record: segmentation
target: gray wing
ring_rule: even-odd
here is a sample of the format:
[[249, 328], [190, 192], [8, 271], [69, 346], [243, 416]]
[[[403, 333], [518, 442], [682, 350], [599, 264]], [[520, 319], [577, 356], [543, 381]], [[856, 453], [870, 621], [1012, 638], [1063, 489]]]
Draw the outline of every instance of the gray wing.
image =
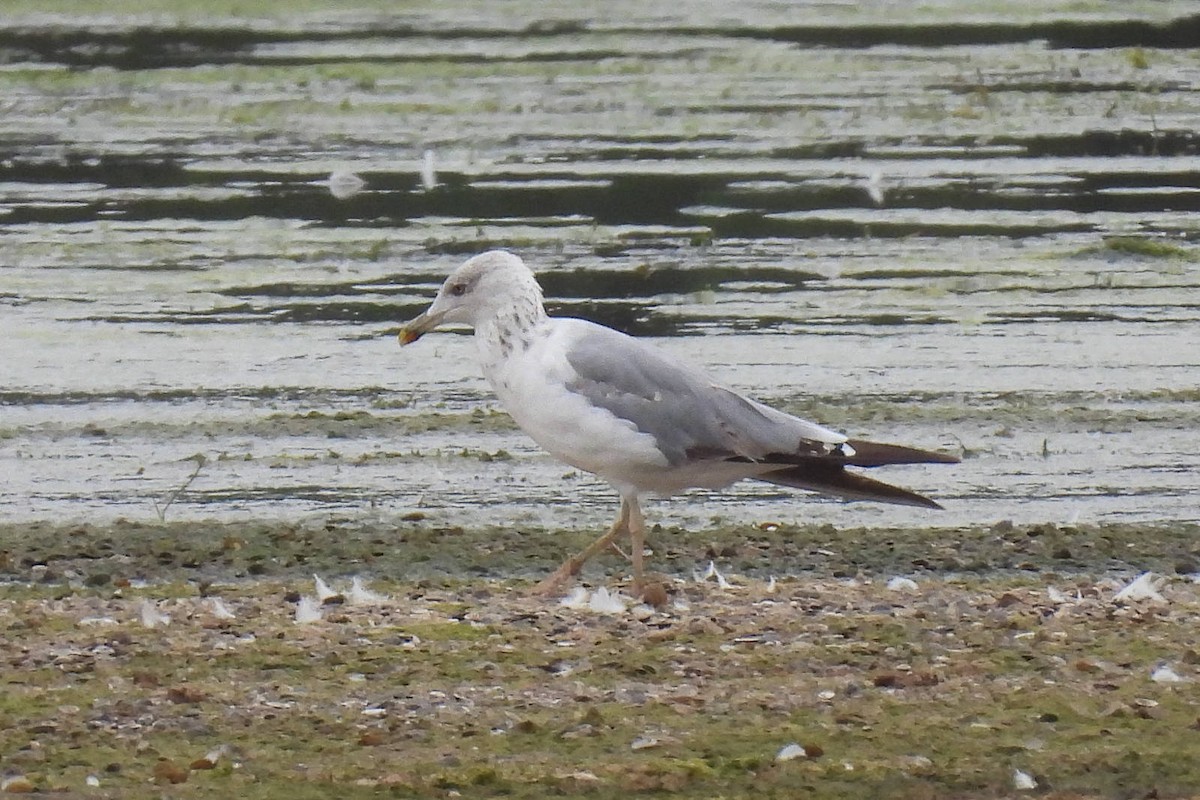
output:
[[586, 398], [590, 403], [634, 424], [640, 431], [654, 436], [660, 449], [673, 467], [700, 460], [744, 459], [759, 462], [775, 454], [796, 457], [823, 457], [835, 452], [846, 436], [770, 408], [717, 385], [700, 369], [672, 359], [652, 346], [608, 328], [584, 322], [584, 330], [565, 355], [576, 375], [567, 385], [569, 390]]

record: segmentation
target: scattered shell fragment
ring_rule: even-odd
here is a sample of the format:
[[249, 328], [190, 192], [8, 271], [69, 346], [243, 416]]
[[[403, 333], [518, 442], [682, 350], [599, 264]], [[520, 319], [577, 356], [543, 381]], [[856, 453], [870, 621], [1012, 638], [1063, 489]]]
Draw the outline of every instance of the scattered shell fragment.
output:
[[634, 606], [630, 609], [631, 615], [636, 619], [643, 622], [653, 617], [655, 612], [654, 608], [650, 605], [645, 603], [641, 603]]
[[160, 611], [156, 603], [148, 599], [144, 599], [140, 607], [140, 615], [142, 624], [146, 627], [153, 628], [161, 625], [164, 627], [170, 625], [171, 620], [170, 616]]
[[908, 771], [920, 774], [924, 774], [934, 766], [932, 760], [926, 756], [918, 754], [901, 757], [901, 761], [903, 765]]
[[593, 773], [585, 770], [566, 773], [555, 774], [556, 780], [569, 786], [588, 785], [599, 783], [600, 778]]

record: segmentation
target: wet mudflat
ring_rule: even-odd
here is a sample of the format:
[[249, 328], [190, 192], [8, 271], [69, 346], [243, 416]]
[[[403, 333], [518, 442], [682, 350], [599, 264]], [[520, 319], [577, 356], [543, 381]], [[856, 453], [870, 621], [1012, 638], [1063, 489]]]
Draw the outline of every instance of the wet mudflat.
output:
[[[846, 617], [906, 615], [882, 584], [893, 573], [921, 579], [921, 598], [964, 592], [961, 619], [910, 623], [905, 639], [928, 643], [938, 627], [995, 626], [996, 681], [1045, 678], [1046, 662], [1014, 662], [1003, 649], [1047, 634], [1034, 624], [1069, 617], [1088, 640], [1132, 629], [1110, 627], [1112, 587], [1145, 569], [1176, 576], [1197, 572], [1196, 429], [1200, 425], [1200, 18], [1189, 4], [894, 7], [676, 3], [671, 9], [613, 6], [607, 19], [535, 4], [269, 9], [221, 4], [181, 16], [141, 3], [125, 12], [108, 3], [66, 18], [21, 1], [0, 23], [0, 574], [13, 581], [0, 622], [32, 651], [67, 630], [83, 650], [130, 638], [129, 651], [80, 674], [38, 661], [65, 693], [155, 674], [127, 729], [175, 762], [189, 752], [179, 733], [148, 734], [170, 686], [192, 680], [175, 664], [137, 665], [164, 641], [135, 618], [143, 594], [192, 608], [198, 585], [229, 583], [248, 608], [224, 626], [243, 638], [296, 635], [318, 650], [343, 646], [364, 624], [402, 630], [417, 612], [292, 628], [286, 598], [314, 571], [389, 580], [394, 598], [444, 593], [437, 612], [496, 604], [482, 642], [526, 653], [512, 625], [523, 614], [554, 616], [553, 626], [648, 637], [693, 629], [695, 615], [747, 617], [672, 645], [718, 664], [739, 635], [762, 635], [754, 610], [769, 577], [832, 582], [866, 579]], [[554, 310], [652, 338], [774, 406], [861, 436], [961, 451], [959, 466], [892, 470], [948, 507], [937, 513], [844, 504], [752, 485], [649, 504], [654, 561], [696, 611], [661, 610], [657, 621], [559, 616], [509, 590], [544, 572], [611, 520], [611, 490], [538, 452], [495, 405], [476, 369], [469, 337], [447, 332], [400, 351], [393, 335], [462, 258], [495, 245], [515, 250], [539, 271]], [[363, 793], [629, 791], [615, 776], [635, 757], [686, 778], [677, 791], [781, 791], [799, 776], [832, 793], [829, 771], [845, 771], [850, 793], [906, 775], [895, 791], [913, 796], [1011, 791], [1017, 752], [1038, 753], [1048, 771], [1064, 741], [1018, 725], [1003, 743], [993, 695], [975, 697], [953, 722], [977, 723], [1001, 764], [954, 760], [944, 747], [877, 763], [867, 783], [855, 784], [852, 750], [812, 768], [696, 743], [728, 707], [690, 716], [669, 749], [628, 750], [642, 730], [597, 737], [596, 768], [530, 764], [530, 753], [465, 755], [474, 744], [452, 726], [429, 729], [422, 778], [331, 767], [336, 755], [281, 758], [264, 736], [241, 744], [263, 797], [303, 761], [307, 787], [364, 782]], [[1128, 613], [1164, 620], [1153, 647], [1092, 669], [1054, 666], [1054, 701], [1092, 721], [1108, 751], [1043, 784], [1100, 795], [1190, 786], [1183, 774], [1156, 785], [1126, 755], [1160, 721], [1135, 702], [1187, 690], [1144, 684], [1159, 659], [1195, 680], [1194, 652], [1165, 631], [1186, 629], [1197, 600], [1180, 578], [1171, 602]], [[65, 767], [61, 753], [20, 764], [40, 785], [83, 790], [87, 770], [128, 763], [101, 787], [145, 785], [158, 753], [137, 752]], [[930, 697], [967, 704], [972, 683], [876, 687], [902, 718]], [[30, 683], [4, 701], [24, 734], [63, 704]], [[1060, 580], [1092, 604], [1086, 614], [1046, 614], [1033, 586]], [[710, 561], [746, 581], [747, 600], [696, 591], [690, 581]], [[857, 686], [912, 654], [874, 650], [844, 668]], [[213, 748], [236, 737], [199, 702], [206, 728], [192, 738]], [[586, 657], [595, 686], [630, 678], [612, 658]], [[402, 753], [412, 722], [382, 714], [396, 736], [367, 746]], [[753, 668], [787, 682], [816, 680], [782, 658]], [[305, 661], [287, 662], [279, 680], [324, 689]], [[89, 604], [114, 603], [114, 627], [79, 622]], [[26, 626], [28, 604], [65, 603], [62, 613]], [[790, 731], [815, 719], [817, 705], [780, 712]], [[1076, 697], [1116, 692], [1122, 702], [1082, 711]], [[551, 725], [501, 703], [506, 726]], [[423, 688], [450, 696], [471, 681], [463, 674]], [[798, 625], [826, 625], [829, 604], [807, 607]], [[320, 719], [354, 742], [363, 721]], [[637, 682], [685, 681], [661, 663]], [[590, 580], [624, 574], [618, 558], [602, 560]], [[788, 627], [785, 640], [823, 646], [812, 630]], [[948, 651], [921, 650], [935, 674]], [[435, 672], [446, 651], [417, 650]]]

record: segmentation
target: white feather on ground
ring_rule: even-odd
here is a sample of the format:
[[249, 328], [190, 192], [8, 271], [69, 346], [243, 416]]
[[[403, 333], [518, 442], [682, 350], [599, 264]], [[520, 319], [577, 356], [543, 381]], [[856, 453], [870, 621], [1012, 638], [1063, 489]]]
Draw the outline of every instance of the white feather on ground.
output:
[[295, 612], [295, 624], [308, 624], [320, 621], [322, 618], [322, 608], [319, 600], [309, 596], [303, 596], [297, 604]]
[[789, 743], [780, 749], [776, 755], [775, 759], [778, 763], [807, 757], [807, 753], [804, 747], [795, 743]]
[[1164, 664], [1157, 667], [1151, 674], [1151, 680], [1157, 683], [1177, 683], [1184, 682], [1184, 678], [1177, 673], [1169, 666]]
[[433, 189], [437, 186], [437, 179], [435, 161], [436, 158], [435, 153], [432, 149], [426, 149], [423, 153], [420, 175], [422, 187], [425, 191], [429, 191]]
[[230, 620], [235, 618], [236, 616], [220, 598], [214, 597], [209, 597], [208, 603], [211, 613], [219, 619]]
[[884, 205], [886, 199], [884, 182], [882, 172], [877, 170], [873, 172], [868, 176], [864, 187], [868, 195], [874, 204], [878, 206]]
[[605, 587], [601, 587], [592, 594], [587, 608], [595, 613], [609, 615], [624, 614], [628, 607], [628, 599], [618, 592], [610, 593]]
[[332, 195], [338, 199], [345, 199], [358, 194], [365, 188], [366, 182], [359, 176], [348, 170], [335, 170], [328, 178], [328, 187]]
[[363, 584], [362, 578], [358, 576], [354, 576], [352, 580], [351, 587], [347, 594], [347, 599], [351, 605], [373, 605], [386, 602], [389, 599], [387, 595], [378, 593], [370, 589]]
[[1154, 573], [1148, 571], [1141, 574], [1137, 578], [1114, 595], [1113, 600], [1131, 602], [1143, 601], [1166, 602], [1165, 598], [1161, 595], [1159, 591], [1166, 582], [1166, 578], [1156, 577]]
[[711, 578], [716, 580], [718, 588], [725, 590], [734, 588], [733, 584], [729, 583], [725, 576], [715, 567], [715, 562], [710, 560], [707, 570], [703, 573], [693, 572], [693, 580], [698, 583], [704, 582]]
[[623, 614], [628, 610], [630, 599], [618, 592], [610, 592], [605, 586], [591, 592], [584, 587], [576, 587], [559, 602], [563, 607], [575, 610], [584, 610], [603, 615], [618, 615]]
[[1014, 769], [1013, 774], [1013, 780], [1014, 788], [1019, 791], [1026, 791], [1036, 789], [1038, 785], [1033, 776], [1019, 769]]
[[170, 616], [159, 610], [158, 606], [155, 602], [148, 599], [143, 599], [140, 609], [140, 616], [142, 624], [146, 627], [153, 628], [161, 625], [164, 627], [170, 625], [171, 621]]
[[339, 593], [334, 591], [319, 575], [313, 575], [317, 600], [322, 603], [331, 598], [339, 596]]
[[560, 605], [564, 607], [578, 610], [587, 609], [590, 596], [590, 592], [584, 587], [580, 586], [576, 586], [569, 594], [560, 601]]

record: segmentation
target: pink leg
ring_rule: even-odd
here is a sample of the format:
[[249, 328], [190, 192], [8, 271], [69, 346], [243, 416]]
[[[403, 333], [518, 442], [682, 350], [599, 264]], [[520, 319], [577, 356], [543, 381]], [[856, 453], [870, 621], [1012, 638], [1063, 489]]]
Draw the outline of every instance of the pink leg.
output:
[[643, 580], [644, 574], [644, 537], [645, 529], [644, 518], [636, 497], [629, 504], [628, 524], [627, 525], [631, 540], [631, 558], [633, 570], [633, 577], [632, 592], [635, 597], [640, 597], [645, 589]]
[[[631, 505], [623, 499], [619, 516], [607, 533], [591, 544], [580, 553], [567, 559], [556, 571], [536, 585], [532, 590], [532, 594], [545, 596], [560, 591], [564, 584], [579, 573], [584, 564], [599, 552], [610, 546], [617, 537], [630, 531]], [[641, 511], [637, 508], [635, 500], [632, 507], [636, 512], [640, 530], [643, 526]], [[640, 559], [640, 547], [636, 558]]]

